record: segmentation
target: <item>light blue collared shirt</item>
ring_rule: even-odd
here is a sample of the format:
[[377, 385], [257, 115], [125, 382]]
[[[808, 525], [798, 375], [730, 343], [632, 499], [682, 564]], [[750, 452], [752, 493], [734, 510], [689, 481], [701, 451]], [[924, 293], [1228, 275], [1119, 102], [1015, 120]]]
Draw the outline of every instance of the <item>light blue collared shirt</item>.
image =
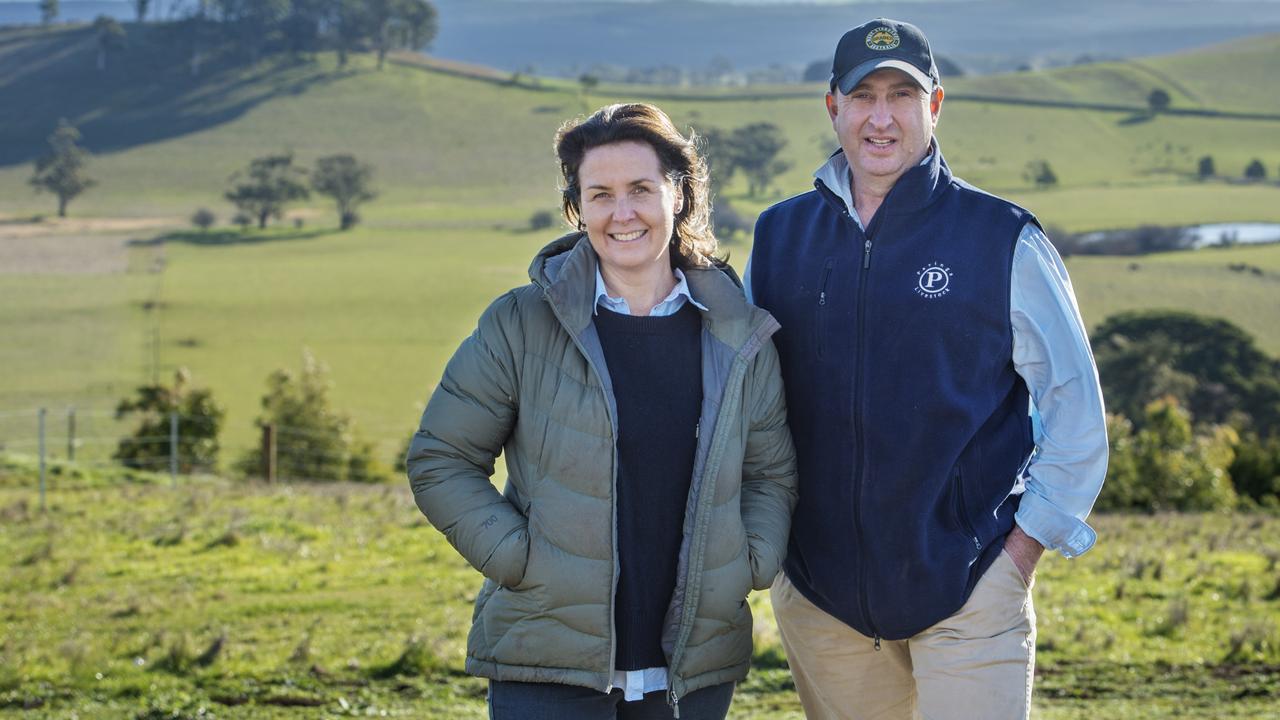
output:
[[[672, 270], [678, 282], [670, 293], [649, 312], [649, 316], [654, 317], [668, 316], [674, 314], [683, 306], [686, 301], [691, 303], [700, 310], [707, 311], [706, 307], [693, 299], [688, 286], [686, 276], [678, 267]], [[596, 275], [596, 304], [593, 310], [593, 314], [600, 306], [618, 313], [632, 315], [629, 305], [623, 297], [613, 297], [609, 295], [601, 272], [597, 266]]]
[[[1103, 401], [1096, 368], [1074, 292], [1062, 260], [1041, 229], [1030, 222], [1021, 231], [1013, 256], [1010, 301], [1014, 367], [1030, 392], [1037, 448], [1022, 475], [1011, 479], [1011, 494], [1023, 494], [1015, 519], [1021, 529], [1045, 547], [1072, 558], [1086, 552], [1096, 541], [1096, 532], [1085, 523], [1106, 475], [1108, 449]], [[836, 153], [813, 175], [844, 201], [853, 220], [866, 230], [854, 206], [848, 162], [842, 151]], [[749, 257], [743, 282], [748, 301], [752, 300]]]

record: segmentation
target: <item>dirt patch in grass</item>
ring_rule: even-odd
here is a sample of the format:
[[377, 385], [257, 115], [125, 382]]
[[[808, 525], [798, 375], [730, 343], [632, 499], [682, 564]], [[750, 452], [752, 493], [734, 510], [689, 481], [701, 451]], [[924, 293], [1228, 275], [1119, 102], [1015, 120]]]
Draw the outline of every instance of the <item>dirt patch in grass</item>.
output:
[[180, 224], [173, 218], [89, 218], [35, 219], [0, 216], [0, 274], [101, 274], [122, 273], [130, 271], [130, 242]]

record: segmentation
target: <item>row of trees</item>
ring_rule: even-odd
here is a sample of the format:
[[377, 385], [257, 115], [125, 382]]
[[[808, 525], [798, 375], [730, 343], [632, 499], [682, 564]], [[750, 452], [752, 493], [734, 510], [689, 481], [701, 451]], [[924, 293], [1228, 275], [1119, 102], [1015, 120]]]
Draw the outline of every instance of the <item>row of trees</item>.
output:
[[[377, 196], [371, 185], [374, 168], [349, 154], [337, 154], [319, 158], [313, 171], [295, 164], [293, 153], [286, 152], [253, 159], [246, 170], [238, 172], [231, 177], [224, 197], [262, 229], [270, 218], [281, 218], [288, 203], [309, 198], [312, 192], [327, 196], [335, 202], [343, 231], [349, 229], [359, 222], [358, 207]], [[49, 192], [58, 198], [58, 217], [65, 217], [68, 203], [98, 183], [85, 172], [91, 154], [80, 145], [81, 133], [63, 118], [48, 139], [49, 150], [37, 159], [34, 172], [29, 182], [37, 192]], [[207, 227], [213, 223], [213, 215], [207, 211], [199, 211], [193, 219], [198, 226]]]
[[[382, 69], [388, 51], [401, 48], [418, 50], [429, 46], [438, 32], [438, 14], [429, 0], [200, 0], [187, 6], [184, 17], [165, 24], [171, 32], [147, 36], [145, 42], [176, 41], [187, 49], [193, 74], [197, 74], [206, 57], [226, 48], [255, 59], [274, 52], [288, 52], [298, 55], [336, 49], [340, 65], [346, 65], [350, 53], [369, 50], [377, 53], [377, 67]], [[98, 69], [105, 69], [106, 54], [127, 48], [127, 32], [116, 20], [103, 16], [94, 23], [100, 48]], [[58, 18], [58, 0], [40, 0], [42, 20], [46, 25]], [[138, 23], [145, 22], [151, 0], [132, 0]]]
[[[372, 444], [358, 436], [351, 416], [333, 408], [329, 397], [332, 386], [326, 366], [306, 351], [299, 371], [280, 369], [267, 376], [267, 389], [261, 400], [261, 412], [254, 422], [256, 428], [275, 428], [275, 452], [281, 460], [281, 476], [316, 481], [379, 481], [389, 478], [391, 465], [375, 460]], [[114, 457], [127, 467], [153, 470], [170, 458], [171, 417], [176, 416], [178, 424], [176, 456], [180, 473], [215, 471], [220, 459], [220, 437], [226, 410], [214, 400], [209, 389], [195, 387], [186, 368], [177, 371], [172, 385], [155, 384], [138, 388], [134, 396], [121, 401], [116, 408], [116, 419], [134, 418], [139, 422], [133, 433], [119, 441]], [[246, 477], [259, 476], [262, 466], [262, 452], [252, 449], [231, 463], [236, 472]]]
[[262, 229], [270, 218], [281, 219], [288, 203], [309, 198], [312, 191], [330, 197], [336, 203], [342, 230], [351, 229], [359, 220], [358, 207], [377, 196], [371, 187], [373, 167], [348, 154], [338, 154], [319, 158], [313, 171], [296, 165], [291, 151], [252, 159], [248, 168], [233, 175], [224, 197]]

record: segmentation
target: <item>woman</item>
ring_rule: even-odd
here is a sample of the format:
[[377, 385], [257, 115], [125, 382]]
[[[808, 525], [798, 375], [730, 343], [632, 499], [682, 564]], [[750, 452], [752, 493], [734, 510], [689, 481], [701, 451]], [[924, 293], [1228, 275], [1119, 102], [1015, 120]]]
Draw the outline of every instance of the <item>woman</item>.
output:
[[[531, 283], [497, 298], [449, 363], [410, 446], [406, 465], [417, 504], [456, 549], [485, 576], [468, 641], [467, 672], [491, 679], [489, 701], [492, 718], [724, 718], [736, 683], [747, 674], [752, 648], [748, 591], [769, 587], [784, 557], [795, 496], [794, 452], [788, 431], [776, 352], [769, 338], [778, 325], [768, 314], [747, 304], [731, 270], [713, 257], [717, 245], [710, 230], [705, 163], [664, 113], [648, 104], [606, 106], [584, 121], [561, 128], [555, 143], [563, 174], [563, 214], [578, 229], [543, 248], [530, 266]], [[503, 495], [489, 481], [498, 453], [503, 450], [510, 475]]]

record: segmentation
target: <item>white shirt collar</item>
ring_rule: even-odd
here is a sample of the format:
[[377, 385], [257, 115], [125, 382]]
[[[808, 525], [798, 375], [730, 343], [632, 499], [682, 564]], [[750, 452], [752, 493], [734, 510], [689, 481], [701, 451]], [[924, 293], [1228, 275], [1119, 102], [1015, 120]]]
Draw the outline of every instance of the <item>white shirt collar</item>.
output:
[[[670, 293], [650, 311], [649, 316], [663, 316], [672, 315], [681, 308], [686, 301], [690, 302], [697, 308], [705, 312], [707, 308], [692, 297], [687, 282], [686, 276], [678, 267], [673, 270], [677, 282]], [[595, 304], [592, 309], [594, 315], [601, 305], [609, 310], [623, 314], [631, 314], [629, 305], [625, 299], [620, 297], [613, 297], [608, 294], [602, 274], [597, 266], [596, 273]]]

